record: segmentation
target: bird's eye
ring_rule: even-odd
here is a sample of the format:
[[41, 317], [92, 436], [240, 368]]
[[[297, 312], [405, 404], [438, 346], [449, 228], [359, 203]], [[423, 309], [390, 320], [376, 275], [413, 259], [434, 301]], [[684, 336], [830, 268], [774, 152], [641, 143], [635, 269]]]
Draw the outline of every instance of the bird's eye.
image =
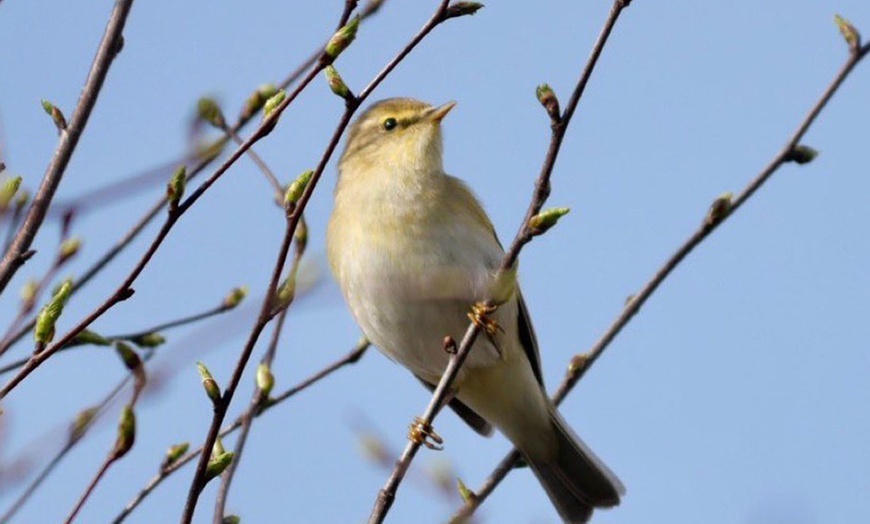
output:
[[385, 119], [383, 123], [383, 126], [386, 131], [392, 131], [397, 125], [398, 124], [396, 119], [391, 117], [386, 119]]

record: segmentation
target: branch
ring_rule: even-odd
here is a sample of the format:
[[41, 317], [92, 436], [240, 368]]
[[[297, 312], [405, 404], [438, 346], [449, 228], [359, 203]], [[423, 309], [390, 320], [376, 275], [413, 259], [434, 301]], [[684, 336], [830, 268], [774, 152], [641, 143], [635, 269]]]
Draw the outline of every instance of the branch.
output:
[[[272, 319], [272, 298], [277, 288], [278, 280], [289, 250], [291, 240], [301, 219], [302, 214], [312, 194], [355, 111], [386, 77], [434, 28], [450, 18], [449, 0], [442, 0], [432, 16], [402, 50], [383, 68], [357, 97], [347, 97], [345, 111], [304, 191], [289, 211], [286, 233], [259, 316], [237, 362], [236, 367], [221, 399], [216, 405], [213, 417], [188, 494], [181, 522], [187, 524], [191, 522], [199, 496], [204, 486], [204, 480], [211, 449], [218, 437], [220, 427], [253, 349], [264, 327]], [[265, 134], [277, 120], [278, 114], [286, 108], [289, 102], [289, 96], [264, 120], [262, 125], [245, 143], [248, 147]], [[334, 58], [325, 50], [318, 64], [311, 72], [317, 74], [331, 64]], [[233, 156], [237, 158], [243, 152], [241, 147]]]
[[[73, 294], [86, 284], [128, 246], [132, 243], [145, 228], [160, 212], [166, 204], [166, 200], [162, 198], [157, 201], [123, 237], [82, 274], [81, 278], [74, 283]], [[304, 61], [279, 84], [279, 88], [286, 89], [295, 82], [316, 63], [322, 53], [323, 46], [320, 46]], [[10, 337], [0, 343], [0, 353], [3, 352], [33, 329], [36, 320], [32, 320]], [[250, 122], [259, 112], [261, 105], [250, 110], [246, 109], [238, 118], [235, 124], [230, 128], [233, 132], [237, 132]], [[387, 0], [369, 0], [359, 14], [361, 23], [379, 11]], [[189, 172], [188, 182], [204, 171], [207, 166], [216, 158], [217, 154], [206, 154]], [[227, 136], [215, 141], [205, 151], [219, 152], [229, 137]], [[349, 17], [349, 13], [345, 13], [338, 27], [344, 25]], [[171, 164], [175, 166], [185, 162], [181, 161]]]
[[[274, 407], [313, 385], [345, 366], [356, 363], [368, 349], [369, 341], [361, 340], [352, 350], [343, 357], [315, 373], [298, 384], [264, 403], [254, 414], [254, 418], [259, 417]], [[112, 523], [119, 524], [125, 520], [151, 492], [173, 473], [194, 460], [205, 448], [201, 446], [161, 469], [159, 473], [152, 478], [140, 492], [135, 495], [115, 518]], [[242, 425], [243, 421], [241, 417], [221, 431], [219, 436], [223, 438], [238, 430]]]
[[[613, 6], [566, 108], [561, 116], [547, 108], [551, 118], [551, 142], [540, 173], [536, 181], [534, 194], [523, 221], [494, 278], [496, 282], [511, 275], [520, 251], [536, 234], [531, 221], [540, 212], [550, 193], [550, 179], [565, 133], [604, 46], [622, 10], [629, 5], [630, 0], [615, 0]], [[482, 328], [479, 322], [471, 322], [457, 350], [451, 357], [439, 383], [422, 417], [418, 418], [415, 424], [422, 429], [430, 429], [435, 417], [446, 402], [451, 386]], [[397, 490], [424, 439], [410, 439], [387, 482], [380, 491], [369, 519], [369, 524], [380, 524], [385, 518], [395, 498]], [[499, 304], [491, 297], [478, 307], [491, 313]]]
[[[861, 47], [852, 45], [849, 57], [835, 77], [780, 151], [773, 159], [744, 189], [733, 201], [729, 198], [720, 197], [700, 225], [657, 271], [636, 295], [632, 296], [618, 316], [607, 330], [587, 352], [573, 358], [566, 375], [553, 396], [554, 403], [560, 404], [616, 337], [672, 272], [687, 256], [740, 207], [785, 163], [795, 160], [795, 154], [804, 135], [853, 69], [870, 51], [870, 43]], [[495, 489], [517, 464], [520, 457], [515, 449], [506, 455], [471, 499], [451, 518], [451, 522], [464, 522]]]
[[26, 259], [23, 257], [29, 250], [37, 232], [40, 228], [67, 166], [73, 154], [90, 116], [111, 65], [123, 45], [122, 34], [133, 0], [118, 0], [115, 4], [75, 110], [69, 123], [61, 132], [60, 141], [24, 221], [13, 241], [0, 263], [0, 294]]
[[[257, 384], [247, 410], [240, 416], [241, 430], [233, 451], [233, 460], [222, 475], [222, 481], [217, 494], [213, 519], [214, 524], [223, 524], [224, 520], [226, 503], [231, 485], [241, 459], [254, 418], [263, 405], [268, 401], [274, 379], [271, 374], [271, 369], [291, 301], [287, 302], [278, 316], [268, 348], [257, 371]], [[287, 286], [292, 286], [295, 290], [298, 269], [307, 244], [307, 239], [301, 239], [297, 236], [295, 253], [289, 273]], [[261, 384], [261, 368], [263, 374], [268, 374], [270, 384]]]

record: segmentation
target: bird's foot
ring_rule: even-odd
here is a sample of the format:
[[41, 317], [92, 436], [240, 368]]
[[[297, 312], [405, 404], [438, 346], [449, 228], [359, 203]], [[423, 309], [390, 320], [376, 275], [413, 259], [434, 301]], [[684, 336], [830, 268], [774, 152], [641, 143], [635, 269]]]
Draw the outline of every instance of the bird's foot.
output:
[[476, 325], [485, 331], [487, 335], [491, 338], [499, 331], [504, 331], [495, 320], [489, 316], [496, 311], [497, 306], [489, 305], [483, 302], [478, 302], [473, 305], [470, 312], [468, 314], [468, 318]]
[[408, 438], [415, 443], [424, 445], [426, 447], [433, 450], [439, 450], [443, 449], [443, 440], [435, 431], [431, 424], [424, 422], [420, 417], [416, 417], [409, 427], [409, 431]]

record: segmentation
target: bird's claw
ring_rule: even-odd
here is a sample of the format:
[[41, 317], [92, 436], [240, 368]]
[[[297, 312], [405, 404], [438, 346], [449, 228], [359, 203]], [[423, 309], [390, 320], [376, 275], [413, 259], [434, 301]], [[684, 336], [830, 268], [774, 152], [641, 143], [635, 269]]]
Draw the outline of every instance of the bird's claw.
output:
[[496, 321], [488, 316], [496, 311], [497, 307], [482, 302], [478, 302], [473, 305], [470, 312], [468, 314], [468, 318], [476, 325], [485, 331], [487, 335], [491, 338], [499, 331], [503, 331], [503, 330]]
[[423, 445], [429, 449], [434, 450], [439, 450], [443, 449], [443, 440], [435, 431], [431, 424], [424, 422], [420, 417], [416, 417], [409, 427], [409, 433], [408, 438], [413, 442]]

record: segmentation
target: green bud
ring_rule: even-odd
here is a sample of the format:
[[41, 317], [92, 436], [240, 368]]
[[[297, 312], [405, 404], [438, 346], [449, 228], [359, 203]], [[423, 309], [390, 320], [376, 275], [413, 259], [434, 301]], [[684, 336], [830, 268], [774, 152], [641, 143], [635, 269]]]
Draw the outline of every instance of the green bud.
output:
[[444, 15], [444, 19], [476, 14], [477, 11], [484, 7], [484, 4], [476, 2], [458, 1], [451, 4], [447, 9]]
[[296, 249], [300, 256], [306, 249], [308, 238], [308, 228], [307, 223], [303, 214], [298, 222], [294, 235], [294, 239], [296, 243]]
[[213, 403], [217, 403], [221, 398], [220, 388], [208, 369], [202, 362], [197, 362], [197, 368], [200, 375], [203, 387], [207, 395], [212, 401]]
[[223, 114], [217, 102], [211, 98], [203, 97], [198, 100], [197, 107], [197, 117], [217, 128], [222, 129], [226, 129], [226, 122]]
[[175, 209], [183, 196], [185, 190], [187, 174], [185, 165], [178, 167], [167, 185], [167, 199], [170, 205], [170, 208]]
[[34, 338], [37, 343], [42, 344], [46, 344], [50, 343], [54, 336], [56, 322], [60, 316], [67, 301], [72, 291], [72, 281], [67, 278], [61, 285], [49, 302], [43, 307], [37, 317], [34, 332]]
[[73, 339], [72, 343], [75, 345], [84, 345], [107, 346], [111, 344], [110, 340], [100, 335], [93, 331], [85, 329], [81, 332]]
[[31, 279], [26, 281], [21, 290], [20, 294], [22, 301], [22, 308], [28, 311], [33, 307], [33, 303], [36, 298], [36, 294], [39, 288], [39, 283]]
[[[263, 107], [263, 118], [265, 122], [269, 117], [281, 104], [286, 99], [286, 94], [284, 90], [279, 90], [274, 95], [267, 99]], [[274, 128], [277, 122], [277, 118], [274, 120], [269, 122], [263, 129], [264, 136], [269, 134]]]
[[476, 502], [478, 497], [474, 491], [467, 487], [461, 479], [457, 477], [457, 485], [458, 491], [463, 502], [467, 504], [471, 504]]
[[234, 456], [234, 452], [225, 452], [211, 458], [208, 463], [206, 469], [204, 481], [206, 483], [218, 476], [221, 475], [232, 462]]
[[160, 464], [160, 471], [164, 471], [169, 468], [179, 460], [190, 448], [190, 442], [183, 442], [180, 444], [172, 444], [166, 451], [166, 455], [163, 456], [163, 460]]
[[531, 233], [534, 236], [540, 235], [556, 225], [560, 218], [569, 213], [570, 209], [566, 207], [560, 207], [558, 208], [552, 208], [541, 212], [531, 218], [528, 225]]
[[858, 51], [861, 45], [861, 38], [860, 34], [854, 26], [846, 19], [839, 15], [835, 15], [835, 22], [848, 45], [851, 51], [854, 53]]
[[295, 272], [289, 275], [280, 285], [276, 293], [277, 302], [276, 306], [280, 309], [283, 309], [291, 303], [295, 297], [296, 287], [296, 276]]
[[52, 119], [52, 120], [59, 132], [64, 131], [67, 127], [67, 123], [63, 114], [57, 107], [47, 100], [42, 100], [41, 104], [44, 110]]
[[153, 348], [158, 347], [166, 342], [166, 338], [156, 331], [139, 336], [130, 338], [129, 341], [142, 348]]
[[266, 101], [278, 92], [278, 88], [273, 84], [263, 84], [250, 95], [246, 101], [241, 114], [242, 119], [247, 120], [254, 116], [264, 105]]
[[248, 286], [240, 286], [242, 287], [237, 287], [231, 290], [229, 294], [224, 298], [223, 303], [223, 307], [226, 309], [232, 309], [238, 306], [244, 299], [248, 293]]
[[131, 346], [122, 342], [115, 342], [115, 348], [122, 360], [126, 368], [131, 371], [141, 369], [142, 363], [141, 359]]
[[818, 151], [808, 146], [802, 145], [796, 145], [786, 156], [785, 161], [790, 162], [794, 162], [800, 165], [803, 165], [811, 162], [819, 155]]
[[222, 520], [222, 524], [240, 524], [241, 520], [237, 515], [226, 515], [228, 516], [224, 516]]
[[551, 120], [559, 120], [560, 116], [560, 108], [558, 100], [553, 90], [548, 84], [544, 83], [539, 85], [536, 89], [536, 96], [538, 100], [545, 109]]
[[0, 188], [0, 210], [6, 210], [9, 206], [10, 203], [15, 196], [23, 179], [19, 176], [16, 177], [8, 178], [4, 183], [2, 188]]
[[264, 105], [264, 117], [268, 117], [284, 100], [286, 97], [286, 92], [283, 90], [278, 90], [276, 93], [267, 99]]
[[256, 375], [256, 380], [257, 386], [262, 392], [265, 397], [268, 397], [274, 386], [274, 376], [272, 373], [268, 364], [264, 362], [259, 364]]
[[220, 437], [217, 437], [213, 445], [212, 452], [212, 456], [216, 456], [225, 453], [225, 448]]
[[184, 442], [182, 443], [173, 445], [169, 447], [160, 466], [160, 471], [167, 469], [177, 462], [180, 458], [186, 454], [189, 449], [189, 442]]
[[313, 170], [307, 170], [301, 174], [289, 185], [285, 194], [284, 203], [285, 209], [292, 210], [301, 197], [314, 174]]
[[726, 192], [715, 199], [710, 208], [705, 218], [704, 224], [708, 227], [712, 227], [717, 225], [728, 216], [731, 210], [733, 195], [731, 192]]
[[83, 410], [78, 413], [70, 427], [68, 443], [72, 444], [78, 441], [86, 432], [90, 427], [92, 423], [99, 411], [99, 407], [92, 407]]
[[355, 39], [361, 17], [357, 15], [349, 21], [346, 25], [341, 28], [331, 37], [326, 46], [324, 51], [329, 63], [335, 60]]
[[331, 64], [325, 67], [325, 75], [330, 88], [334, 94], [346, 100], [352, 97], [349, 89], [337, 71]]
[[135, 442], [136, 425], [136, 421], [132, 406], [128, 405], [123, 408], [117, 434], [115, 445], [111, 454], [113, 459], [117, 459], [122, 457], [131, 449]]
[[58, 264], [65, 262], [70, 258], [76, 255], [81, 247], [82, 243], [81, 239], [77, 237], [72, 237], [62, 242], [59, 249]]

